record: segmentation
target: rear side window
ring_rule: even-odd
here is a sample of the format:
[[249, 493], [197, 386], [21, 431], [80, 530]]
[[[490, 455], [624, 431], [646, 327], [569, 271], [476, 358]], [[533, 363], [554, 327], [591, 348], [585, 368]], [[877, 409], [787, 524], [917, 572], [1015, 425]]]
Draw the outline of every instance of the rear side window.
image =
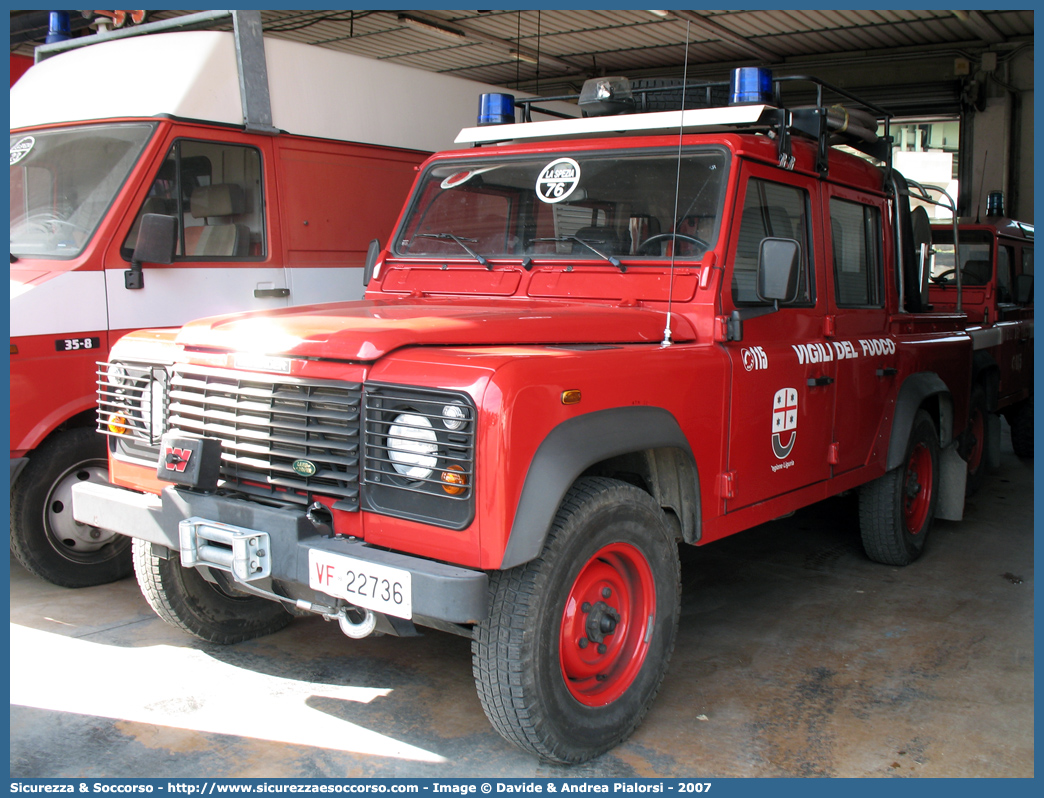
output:
[[830, 201], [830, 221], [836, 301], [839, 307], [880, 307], [882, 303], [881, 274], [881, 242], [880, 211], [875, 207], [832, 197]]
[[811, 304], [808, 223], [808, 194], [802, 189], [753, 178], [748, 182], [734, 262], [732, 285], [733, 299], [736, 305], [761, 304], [756, 292], [758, 260], [761, 242], [766, 238], [783, 238], [797, 240], [801, 253], [798, 296], [793, 304]]

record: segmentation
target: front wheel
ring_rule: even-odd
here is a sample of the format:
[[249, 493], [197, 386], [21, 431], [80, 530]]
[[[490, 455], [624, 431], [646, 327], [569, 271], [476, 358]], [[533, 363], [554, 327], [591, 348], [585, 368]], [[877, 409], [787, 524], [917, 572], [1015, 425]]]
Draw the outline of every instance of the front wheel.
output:
[[509, 741], [548, 760], [566, 763], [583, 762], [621, 743], [638, 727], [661, 686], [674, 645], [680, 607], [680, 582], [677, 546], [664, 514], [648, 494], [628, 484], [605, 478], [581, 479], [567, 494], [538, 558], [514, 569], [493, 574], [490, 581], [490, 610], [487, 619], [476, 627], [472, 646], [474, 675], [480, 700], [492, 725]]
[[19, 561], [30, 573], [62, 587], [77, 588], [109, 583], [128, 576], [131, 571], [130, 539], [107, 530], [77, 522], [73, 517], [72, 486], [81, 482], [108, 483], [107, 455], [104, 437], [90, 428], [75, 428], [54, 435], [35, 451], [11, 490], [11, 550]]
[[903, 464], [862, 487], [859, 496], [860, 530], [865, 551], [870, 559], [884, 564], [901, 566], [909, 564], [920, 556], [933, 520], [938, 499], [939, 442], [934, 423], [927, 411], [919, 410], [915, 416]]
[[214, 582], [207, 581], [196, 568], [183, 568], [179, 556], [173, 554], [166, 559], [153, 555], [150, 542], [135, 539], [133, 549], [135, 570], [141, 591], [149, 604], [159, 617], [171, 625], [205, 641], [222, 644], [231, 644], [273, 633], [286, 626], [293, 616], [279, 603], [237, 591], [231, 578], [221, 571], [211, 571]]

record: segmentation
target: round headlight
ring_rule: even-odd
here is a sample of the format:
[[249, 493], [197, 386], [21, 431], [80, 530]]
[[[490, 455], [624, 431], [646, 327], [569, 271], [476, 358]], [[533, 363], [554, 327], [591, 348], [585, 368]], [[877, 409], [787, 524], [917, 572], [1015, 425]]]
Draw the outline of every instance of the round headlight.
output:
[[466, 423], [467, 417], [467, 412], [462, 406], [455, 404], [447, 405], [442, 408], [443, 423], [446, 428], [453, 431], [462, 429]]
[[438, 449], [437, 436], [428, 418], [413, 414], [400, 414], [394, 419], [387, 438], [387, 444], [392, 465], [399, 474], [412, 479], [425, 479], [431, 475], [438, 461], [436, 454]]
[[108, 365], [107, 370], [107, 380], [111, 386], [125, 387], [129, 382], [128, 374], [126, 368], [120, 363], [113, 362]]

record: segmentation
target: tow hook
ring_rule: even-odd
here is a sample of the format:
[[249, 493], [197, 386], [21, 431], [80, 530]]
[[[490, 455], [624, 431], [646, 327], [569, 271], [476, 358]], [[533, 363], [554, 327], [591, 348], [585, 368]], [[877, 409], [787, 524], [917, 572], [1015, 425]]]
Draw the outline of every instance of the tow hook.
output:
[[[347, 636], [354, 639], [360, 639], [369, 636], [375, 629], [377, 620], [376, 616], [371, 610], [352, 607], [351, 608], [342, 606], [336, 615], [341, 631]], [[349, 612], [356, 613], [363, 612], [362, 620], [356, 622], [351, 619]]]

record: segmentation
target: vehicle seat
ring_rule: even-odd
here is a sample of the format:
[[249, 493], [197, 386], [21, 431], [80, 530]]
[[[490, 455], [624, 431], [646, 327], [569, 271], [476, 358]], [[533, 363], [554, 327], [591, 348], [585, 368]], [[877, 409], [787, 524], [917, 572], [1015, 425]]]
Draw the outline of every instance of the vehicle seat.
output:
[[[585, 227], [577, 231], [575, 236], [583, 241], [587, 242], [606, 255], [617, 255], [624, 254], [621, 240], [619, 236], [613, 229], [606, 227]], [[590, 256], [595, 256], [592, 251], [574, 240], [572, 247], [572, 254], [586, 254]]]
[[970, 260], [965, 263], [961, 276], [963, 285], [968, 286], [982, 286], [988, 283], [991, 271], [991, 264], [989, 260], [983, 259]]
[[228, 257], [241, 257], [249, 254], [250, 242], [250, 231], [247, 225], [234, 222], [227, 218], [247, 212], [245, 194], [242, 187], [236, 184], [218, 184], [194, 188], [191, 198], [190, 213], [194, 219], [204, 219], [205, 225], [185, 228], [187, 254], [191, 256]]

